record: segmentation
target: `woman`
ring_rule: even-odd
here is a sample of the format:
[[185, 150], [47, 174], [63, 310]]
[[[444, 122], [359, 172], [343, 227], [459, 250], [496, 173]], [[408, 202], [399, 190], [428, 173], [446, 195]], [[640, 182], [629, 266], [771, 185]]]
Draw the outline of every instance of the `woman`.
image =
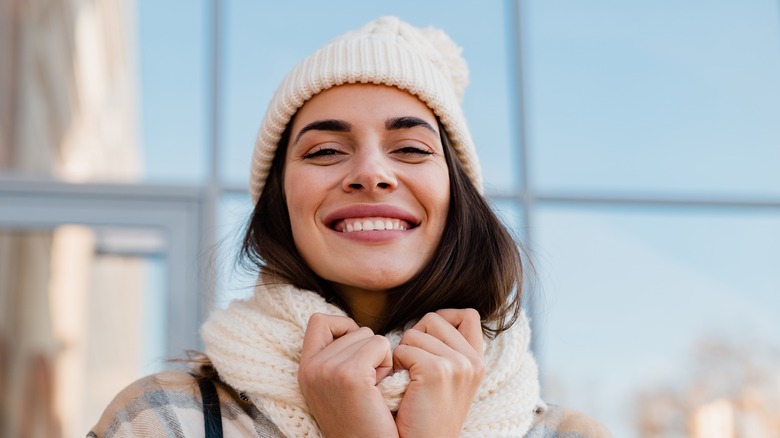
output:
[[[254, 297], [214, 313], [201, 329], [207, 353], [195, 379], [186, 373], [168, 372], [136, 381], [113, 401], [92, 433], [98, 436], [201, 435], [213, 419], [227, 436], [551, 436], [564, 431], [582, 437], [609, 436], [600, 425], [581, 415], [546, 406], [540, 399], [536, 365], [528, 349], [530, 331], [521, 307], [522, 268], [517, 246], [481, 196], [481, 175], [475, 151], [459, 102], [467, 82], [467, 68], [453, 42], [440, 30], [415, 28], [391, 16], [372, 22], [327, 44], [298, 65], [280, 85], [261, 126], [253, 158], [251, 190], [255, 205], [242, 252], [261, 269]], [[210, 403], [219, 406], [221, 414], [214, 415]], [[216, 382], [216, 402], [209, 384]]]

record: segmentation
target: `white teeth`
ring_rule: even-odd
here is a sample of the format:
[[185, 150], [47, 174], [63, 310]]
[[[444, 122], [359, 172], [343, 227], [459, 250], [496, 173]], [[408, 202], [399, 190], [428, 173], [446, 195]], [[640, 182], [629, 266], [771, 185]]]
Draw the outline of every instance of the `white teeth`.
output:
[[346, 219], [342, 232], [372, 231], [395, 230], [403, 231], [407, 229], [406, 222], [398, 219], [382, 218], [365, 218], [361, 219]]

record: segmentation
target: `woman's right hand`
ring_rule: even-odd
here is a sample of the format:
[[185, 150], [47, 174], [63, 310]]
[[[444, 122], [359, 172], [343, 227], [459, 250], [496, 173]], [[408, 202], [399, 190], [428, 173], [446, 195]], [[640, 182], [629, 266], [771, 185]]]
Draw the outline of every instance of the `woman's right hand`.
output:
[[391, 437], [398, 436], [396, 424], [376, 384], [393, 371], [392, 351], [388, 340], [366, 327], [360, 327], [349, 317], [315, 314], [310, 318], [304, 338], [298, 375], [298, 381], [303, 394], [324, 436], [339, 437], [359, 436], [364, 437]]

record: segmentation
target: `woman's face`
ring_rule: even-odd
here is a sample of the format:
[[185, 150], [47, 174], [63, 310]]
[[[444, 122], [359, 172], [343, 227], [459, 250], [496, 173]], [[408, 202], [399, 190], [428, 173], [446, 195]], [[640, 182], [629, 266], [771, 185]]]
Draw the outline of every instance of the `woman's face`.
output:
[[375, 85], [341, 85], [317, 94], [299, 110], [292, 126], [284, 170], [284, 187], [294, 240], [301, 255], [315, 273], [339, 287], [349, 300], [350, 291], [382, 291], [405, 283], [428, 262], [442, 234], [448, 210], [450, 187], [447, 166], [435, 116], [429, 108], [415, 97], [394, 87]]

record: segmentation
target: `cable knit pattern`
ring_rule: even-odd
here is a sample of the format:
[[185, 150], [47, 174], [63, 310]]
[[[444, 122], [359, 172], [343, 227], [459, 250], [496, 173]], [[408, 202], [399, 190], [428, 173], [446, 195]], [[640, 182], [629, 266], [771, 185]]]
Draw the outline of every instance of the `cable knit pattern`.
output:
[[[297, 382], [297, 374], [304, 335], [310, 316], [315, 313], [345, 315], [343, 310], [327, 303], [316, 293], [297, 289], [288, 285], [259, 286], [251, 299], [233, 302], [227, 309], [216, 311], [203, 326], [202, 332], [207, 354], [217, 370], [221, 379], [234, 388], [248, 395], [256, 406], [287, 436], [320, 437], [321, 433], [311, 414]], [[536, 362], [528, 350], [530, 337], [528, 321], [524, 314], [510, 330], [503, 333], [494, 340], [485, 339], [484, 359], [486, 367], [486, 376], [477, 393], [460, 436], [522, 437], [529, 430], [536, 410], [545, 407], [539, 396], [539, 386]], [[387, 377], [378, 385], [390, 410], [396, 412], [410, 380], [408, 372], [404, 370]], [[387, 335], [393, 349], [400, 342], [402, 331], [394, 331]]]

